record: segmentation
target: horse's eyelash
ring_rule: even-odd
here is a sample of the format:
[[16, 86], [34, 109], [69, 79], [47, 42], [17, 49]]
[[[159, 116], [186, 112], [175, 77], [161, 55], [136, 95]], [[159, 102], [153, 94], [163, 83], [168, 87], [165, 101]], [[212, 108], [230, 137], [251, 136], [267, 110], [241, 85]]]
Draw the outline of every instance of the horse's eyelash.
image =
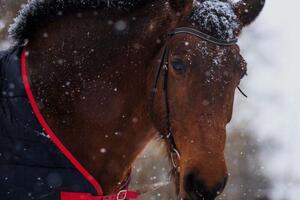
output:
[[247, 68], [245, 69], [243, 69], [242, 72], [240, 79], [242, 79], [246, 76], [248, 76], [248, 73]]

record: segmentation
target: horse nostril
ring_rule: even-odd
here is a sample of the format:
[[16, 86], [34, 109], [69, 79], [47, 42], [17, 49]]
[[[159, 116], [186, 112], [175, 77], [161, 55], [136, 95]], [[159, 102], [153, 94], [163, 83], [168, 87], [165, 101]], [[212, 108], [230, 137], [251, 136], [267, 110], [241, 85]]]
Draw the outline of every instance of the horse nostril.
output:
[[184, 181], [185, 185], [185, 189], [187, 193], [188, 192], [189, 193], [194, 191], [195, 189], [195, 183], [196, 177], [194, 173], [192, 173], [188, 174], [185, 178], [185, 183]]
[[212, 200], [211, 196], [212, 196], [208, 189], [205, 185], [203, 181], [200, 180], [196, 174], [192, 172], [193, 173], [188, 174], [185, 179], [185, 189], [190, 198], [194, 200], [199, 199], [203, 199], [208, 200], [208, 199]]
[[189, 173], [185, 178], [184, 184], [185, 190], [189, 196], [191, 200], [213, 200], [222, 192], [225, 187], [227, 181], [227, 177], [223, 178], [223, 180], [219, 182], [216, 186], [212, 188], [208, 188], [202, 180], [194, 173]]
[[216, 185], [217, 186], [213, 189], [219, 194], [222, 192], [223, 192], [224, 189], [228, 180], [228, 176], [225, 176], [221, 182], [220, 180], [220, 183]]

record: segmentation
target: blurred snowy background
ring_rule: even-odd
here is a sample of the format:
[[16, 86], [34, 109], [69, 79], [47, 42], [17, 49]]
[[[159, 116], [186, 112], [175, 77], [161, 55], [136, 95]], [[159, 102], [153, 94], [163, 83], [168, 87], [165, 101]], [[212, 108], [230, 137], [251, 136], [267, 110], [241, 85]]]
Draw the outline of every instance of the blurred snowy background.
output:
[[[218, 199], [223, 200], [298, 200], [300, 196], [300, 116], [299, 101], [300, 95], [299, 72], [300, 44], [299, 40], [300, 32], [299, 14], [300, 0], [267, 0], [266, 7], [256, 22], [244, 30], [239, 42], [242, 52], [248, 63], [248, 70], [249, 76], [243, 79], [241, 86], [250, 98], [246, 99], [237, 92], [233, 118], [228, 128], [228, 140], [226, 150], [227, 161], [230, 174], [230, 179], [225, 191]], [[160, 141], [153, 141], [135, 163], [132, 187], [138, 187], [168, 179], [168, 163], [166, 159], [162, 159], [161, 145]], [[9, 43], [6, 39], [8, 26], [12, 21], [21, 5], [26, 0], [0, 0], [0, 49], [5, 49], [9, 47]], [[172, 199], [172, 186], [166, 186], [153, 193], [146, 194], [142, 199]]]

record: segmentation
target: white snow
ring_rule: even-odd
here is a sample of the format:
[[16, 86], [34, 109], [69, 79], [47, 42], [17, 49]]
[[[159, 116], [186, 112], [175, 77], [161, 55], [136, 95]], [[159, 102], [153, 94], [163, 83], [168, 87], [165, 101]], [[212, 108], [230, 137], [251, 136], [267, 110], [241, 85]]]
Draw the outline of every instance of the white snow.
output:
[[5, 28], [6, 25], [5, 24], [4, 20], [1, 20], [0, 18], [0, 31]]
[[217, 0], [207, 0], [202, 3], [199, 2], [194, 4], [194, 10], [192, 18], [200, 27], [203, 31], [214, 34], [216, 35], [214, 36], [224, 40], [233, 39], [237, 36], [235, 34], [239, 27], [239, 25], [237, 21], [237, 17], [234, 12], [230, 3], [224, 2]]
[[50, 136], [43, 131], [42, 132], [38, 131], [36, 131], [37, 135], [44, 137], [48, 139], [50, 139]]
[[107, 149], [105, 148], [101, 148], [100, 151], [103, 155], [104, 154], [107, 152]]
[[127, 22], [123, 20], [118, 20], [120, 21], [117, 21], [114, 25], [115, 30], [120, 31], [120, 32], [126, 30], [127, 26]]
[[1, 41], [0, 44], [0, 50], [4, 50], [9, 48], [11, 44], [10, 45], [9, 41], [5, 40], [6, 41]]
[[255, 23], [245, 30], [240, 40], [240, 45], [243, 55], [248, 63], [248, 72], [249, 76], [244, 78], [242, 82], [242, 86], [250, 97], [246, 100], [237, 92], [234, 110], [233, 121], [230, 127], [239, 127], [242, 123], [242, 127], [251, 130], [251, 134], [256, 140], [258, 145], [262, 145], [262, 152], [261, 159], [263, 170], [271, 181], [272, 187], [270, 194], [272, 200], [298, 200], [300, 195], [300, 124], [300, 93], [299, 78], [300, 74], [299, 61], [299, 49], [300, 45], [299, 38], [300, 33], [299, 18], [299, 12], [300, 2], [295, 0], [288, 0], [284, 1], [276, 0], [267, 1], [266, 7]]

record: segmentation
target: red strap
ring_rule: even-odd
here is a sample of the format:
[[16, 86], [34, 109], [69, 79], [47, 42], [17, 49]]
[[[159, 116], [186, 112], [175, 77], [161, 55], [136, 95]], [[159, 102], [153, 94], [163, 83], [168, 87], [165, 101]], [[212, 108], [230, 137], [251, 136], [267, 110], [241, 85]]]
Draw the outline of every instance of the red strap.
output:
[[139, 193], [126, 190], [122, 190], [117, 194], [109, 196], [102, 196], [103, 192], [101, 186], [96, 180], [79, 162], [72, 154], [63, 144], [55, 134], [49, 126], [46, 121], [43, 117], [38, 107], [34, 97], [27, 77], [26, 64], [26, 51], [24, 47], [21, 58], [21, 68], [23, 81], [26, 92], [30, 103], [34, 113], [44, 130], [50, 137], [53, 142], [70, 161], [76, 168], [93, 186], [97, 192], [99, 196], [93, 196], [87, 193], [83, 193], [61, 192], [61, 200], [116, 200], [137, 199]]
[[118, 193], [118, 194], [107, 196], [92, 196], [91, 194], [85, 193], [80, 193], [66, 192], [62, 192], [61, 195], [61, 200], [122, 200], [133, 199], [137, 199], [138, 197], [138, 193], [136, 192], [124, 190], [123, 190]]
[[100, 185], [97, 181], [80, 163], [73, 155], [64, 145], [55, 134], [49, 126], [44, 118], [41, 113], [38, 107], [31, 89], [28, 78], [26, 68], [26, 49], [24, 48], [22, 52], [21, 59], [21, 67], [23, 83], [27, 94], [27, 96], [32, 108], [35, 115], [44, 130], [53, 142], [68, 159], [85, 178], [90, 182], [97, 192], [98, 195], [102, 195], [103, 193], [102, 189]]

